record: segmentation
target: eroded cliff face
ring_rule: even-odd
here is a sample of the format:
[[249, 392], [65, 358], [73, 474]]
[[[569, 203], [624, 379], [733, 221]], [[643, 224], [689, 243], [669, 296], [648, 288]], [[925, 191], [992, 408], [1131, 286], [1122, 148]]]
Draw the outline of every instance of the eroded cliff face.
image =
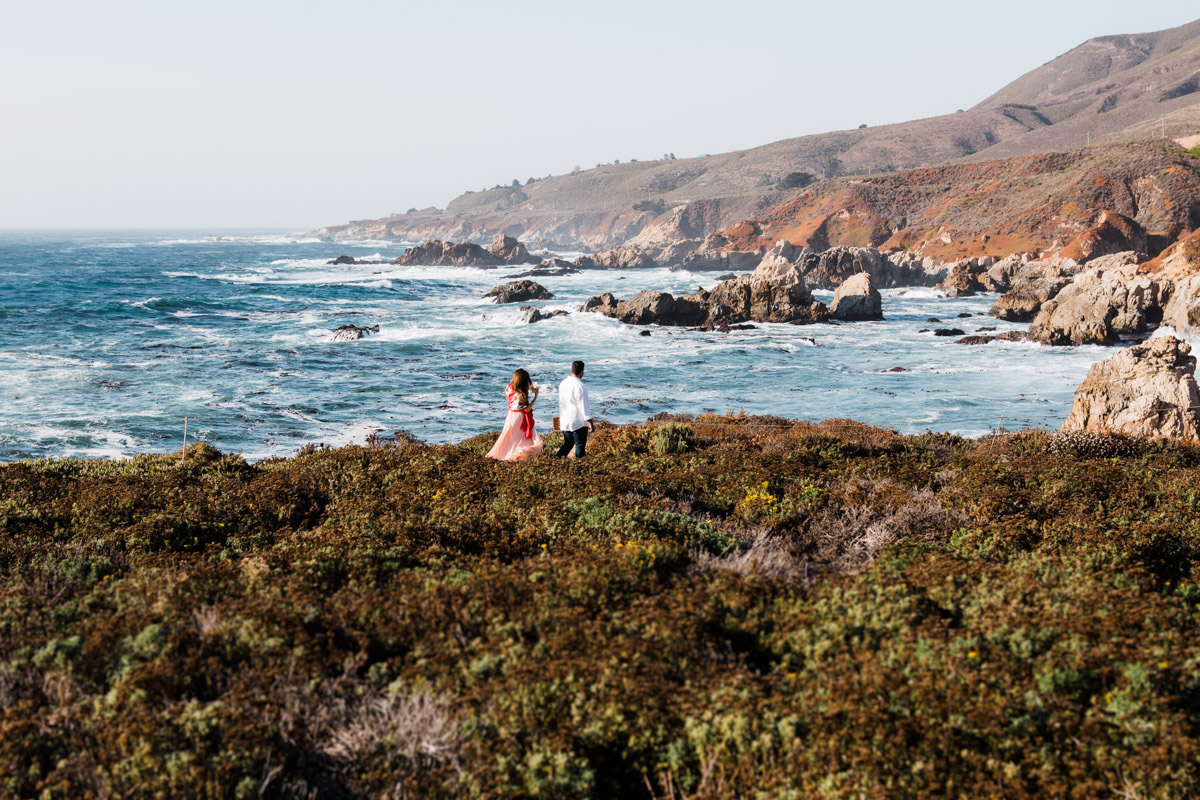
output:
[[885, 251], [901, 250], [946, 261], [979, 256], [1005, 257], [1015, 253], [1048, 254], [1060, 250], [1065, 257], [1081, 258], [1128, 250], [1145, 251], [1151, 256], [1200, 224], [1200, 165], [1173, 143], [1148, 142], [1015, 158], [1002, 161], [931, 168], [877, 176], [864, 176], [817, 183], [763, 214], [720, 231], [728, 250], [754, 250], [785, 240], [794, 245], [823, 249], [836, 246], [875, 247]]

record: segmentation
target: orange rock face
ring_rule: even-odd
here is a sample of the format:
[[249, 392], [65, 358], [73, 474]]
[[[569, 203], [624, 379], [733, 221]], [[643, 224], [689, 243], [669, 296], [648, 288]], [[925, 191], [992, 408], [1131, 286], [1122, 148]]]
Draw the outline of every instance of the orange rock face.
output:
[[1157, 250], [1191, 231], [1194, 220], [1200, 220], [1200, 172], [1179, 162], [1171, 145], [1152, 142], [1022, 157], [993, 162], [938, 167], [874, 176], [860, 176], [816, 183], [754, 219], [721, 231], [728, 240], [727, 250], [756, 250], [784, 239], [799, 247], [874, 246], [884, 250], [905, 249], [945, 261], [988, 255], [1000, 258], [1015, 253], [1057, 253], [1080, 260], [1129, 249], [1156, 255]]

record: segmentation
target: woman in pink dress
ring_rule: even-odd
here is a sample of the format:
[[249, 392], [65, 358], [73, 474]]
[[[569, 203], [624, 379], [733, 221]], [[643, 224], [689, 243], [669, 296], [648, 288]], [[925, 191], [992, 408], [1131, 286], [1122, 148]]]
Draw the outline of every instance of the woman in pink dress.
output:
[[532, 457], [538, 455], [543, 447], [543, 439], [536, 431], [532, 412], [539, 390], [533, 387], [528, 371], [522, 369], [517, 369], [506, 389], [506, 396], [508, 411], [503, 429], [497, 441], [486, 456], [499, 460], [509, 461]]

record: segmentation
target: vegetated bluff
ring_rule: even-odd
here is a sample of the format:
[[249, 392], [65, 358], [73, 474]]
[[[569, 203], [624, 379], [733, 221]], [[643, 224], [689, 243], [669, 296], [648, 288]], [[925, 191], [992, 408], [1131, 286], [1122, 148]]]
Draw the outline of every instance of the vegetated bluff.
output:
[[599, 429], [587, 458], [569, 470], [549, 459], [511, 464], [485, 458], [490, 434], [455, 445], [395, 444], [313, 451], [253, 464], [196, 443], [182, 465], [178, 453], [119, 461], [53, 460], [0, 465], [0, 790], [4, 797], [239, 798], [332, 797], [541, 798], [1060, 797], [1194, 798], [1200, 790], [1200, 656], [1191, 646], [1200, 617], [1200, 450], [1177, 443], [1028, 431], [969, 440], [935, 432], [909, 437], [840, 419], [816, 424], [765, 418], [705, 415]]
[[679, 238], [701, 238], [743, 219], [760, 216], [781, 200], [772, 187], [791, 172], [806, 171], [820, 177], [916, 169], [937, 164], [970, 162], [1071, 149], [1090, 143], [1114, 143], [1152, 138], [1185, 139], [1200, 133], [1200, 24], [1200, 20], [1161, 32], [1095, 38], [1026, 74], [967, 111], [922, 120], [800, 137], [741, 151], [705, 157], [616, 163], [570, 174], [461, 195], [443, 211], [435, 208], [323, 228], [313, 233], [335, 240], [361, 238], [421, 240], [431, 238], [488, 242], [498, 233], [514, 234], [531, 247], [553, 246], [599, 250], [619, 245], [643, 232], [661, 214], [632, 208], [643, 201], [661, 201], [667, 215], [684, 206]]

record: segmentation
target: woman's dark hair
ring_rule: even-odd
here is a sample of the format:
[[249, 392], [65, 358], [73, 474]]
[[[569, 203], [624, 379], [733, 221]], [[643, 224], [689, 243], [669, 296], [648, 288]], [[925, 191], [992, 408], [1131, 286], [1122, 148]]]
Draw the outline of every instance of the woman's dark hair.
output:
[[527, 405], [529, 402], [529, 393], [532, 386], [532, 381], [527, 371], [522, 368], [518, 368], [514, 373], [509, 385], [517, 396], [521, 405]]

